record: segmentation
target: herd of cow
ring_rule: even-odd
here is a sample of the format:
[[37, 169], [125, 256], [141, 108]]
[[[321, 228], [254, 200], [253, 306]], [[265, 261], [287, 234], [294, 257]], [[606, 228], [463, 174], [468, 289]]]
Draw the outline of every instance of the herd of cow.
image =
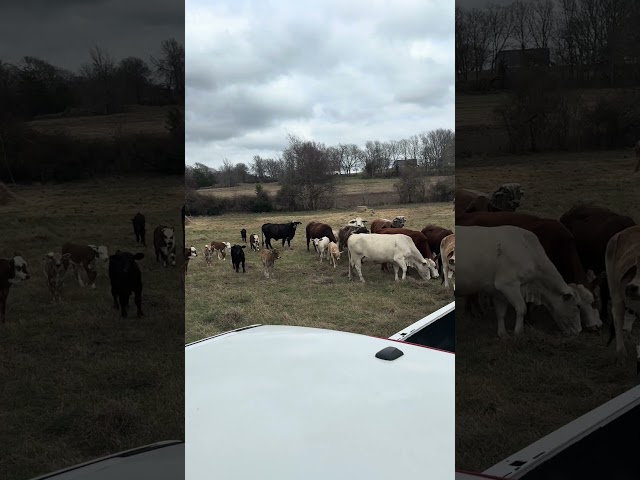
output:
[[[108, 262], [108, 270], [114, 309], [119, 307], [122, 317], [127, 317], [129, 298], [133, 292], [138, 318], [143, 316], [141, 296], [142, 292], [142, 274], [136, 262], [144, 258], [144, 254], [116, 250], [115, 254], [109, 255], [107, 246], [85, 245], [67, 242], [62, 247], [60, 252], [48, 252], [43, 259], [43, 270], [52, 303], [61, 303], [65, 275], [71, 265], [80, 287], [88, 286], [95, 289], [97, 274], [96, 265], [100, 262]], [[17, 253], [12, 259], [0, 258], [0, 323], [5, 323], [7, 298], [12, 285], [28, 280], [30, 276], [25, 259]], [[176, 266], [176, 245], [173, 228], [158, 224], [153, 233], [153, 239], [157, 262], [162, 261], [164, 268], [169, 264]], [[138, 212], [132, 220], [136, 243], [146, 248], [145, 216]]]
[[[347, 252], [349, 261], [349, 277], [351, 281], [353, 269], [357, 273], [361, 282], [365, 282], [362, 273], [362, 265], [365, 261], [380, 264], [383, 271], [387, 271], [390, 263], [393, 267], [396, 281], [400, 280], [397, 274], [402, 271], [402, 280], [406, 280], [407, 268], [414, 268], [424, 280], [442, 276], [442, 281], [447, 287], [455, 271], [455, 235], [451, 230], [430, 224], [420, 231], [405, 228], [405, 216], [397, 216], [393, 220], [383, 219], [374, 220], [371, 224], [371, 232], [365, 225], [366, 221], [359, 217], [351, 220], [336, 232], [329, 224], [312, 221], [306, 227], [306, 238], [307, 252], [313, 246], [320, 262], [327, 258], [335, 269], [342, 253]], [[272, 246], [271, 240], [282, 241], [282, 250], [286, 245], [291, 249], [291, 243], [301, 222], [292, 221], [287, 223], [267, 223], [262, 225], [262, 236], [261, 241], [257, 234], [250, 234], [248, 242], [252, 251], [260, 252], [265, 278], [272, 278], [275, 263], [280, 257], [280, 252]], [[213, 241], [204, 247], [205, 264], [211, 265], [214, 257], [223, 261], [230, 252], [232, 267], [237, 273], [246, 272], [244, 250], [247, 246], [228, 242]], [[189, 259], [197, 256], [196, 247], [185, 248], [185, 275], [187, 272]], [[243, 227], [240, 231], [241, 241], [247, 243], [247, 230]]]
[[[458, 188], [454, 209], [459, 248], [464, 258], [456, 292], [457, 301], [481, 294], [489, 294], [493, 302], [498, 322], [498, 335], [506, 335], [504, 319], [509, 304], [516, 310], [515, 335], [521, 333], [528, 302], [546, 307], [561, 329], [570, 334], [577, 334], [583, 330], [598, 329], [611, 315], [609, 344], [616, 339], [616, 352], [622, 356], [626, 354], [623, 332], [630, 332], [635, 319], [640, 313], [640, 228], [632, 218], [600, 206], [585, 204], [576, 204], [557, 219], [545, 218], [516, 211], [524, 194], [519, 184], [507, 183], [491, 194]], [[640, 345], [637, 345], [638, 367], [640, 373]]]

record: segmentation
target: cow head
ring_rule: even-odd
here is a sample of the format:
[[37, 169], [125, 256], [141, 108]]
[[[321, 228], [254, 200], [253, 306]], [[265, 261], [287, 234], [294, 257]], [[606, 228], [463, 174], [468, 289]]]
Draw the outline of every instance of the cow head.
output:
[[70, 252], [63, 255], [60, 253], [49, 252], [44, 258], [46, 268], [52, 268], [56, 276], [63, 274], [67, 271], [69, 264]]
[[280, 254], [277, 249], [272, 249], [271, 252], [273, 260], [281, 259]]
[[568, 287], [570, 289], [559, 293], [551, 293], [549, 300], [551, 303], [551, 311], [554, 312], [553, 316], [559, 328], [565, 333], [571, 335], [577, 335], [582, 331], [581, 318], [581, 305], [580, 298], [576, 296], [572, 289]]
[[312, 241], [315, 247], [318, 247], [320, 242], [320, 239], [316, 238], [313, 238]]
[[93, 249], [96, 253], [96, 258], [105, 262], [109, 260], [109, 256], [107, 247], [103, 246], [89, 245], [89, 247]]
[[108, 257], [110, 265], [114, 265], [116, 270], [123, 274], [127, 274], [135, 268], [135, 262], [144, 258], [144, 253], [136, 253], [135, 255], [128, 252], [124, 252], [117, 250], [115, 254]]
[[348, 225], [359, 227], [364, 227], [364, 224], [368, 222], [360, 217], [358, 217], [353, 219], [348, 222]]
[[489, 202], [494, 208], [500, 211], [515, 211], [520, 206], [520, 202], [524, 192], [519, 183], [508, 183], [501, 185], [497, 191], [490, 195]]
[[424, 280], [428, 280], [432, 278], [438, 278], [439, 276], [438, 270], [436, 264], [433, 260], [429, 259], [423, 259], [423, 261], [412, 265], [417, 270], [419, 274]]
[[393, 219], [392, 224], [393, 228], [403, 228], [405, 224], [405, 216], [397, 216]]
[[10, 284], [16, 284], [21, 282], [30, 278], [30, 274], [28, 272], [26, 262], [21, 255], [16, 255], [9, 261], [10, 268], [13, 272], [13, 274], [8, 280]]
[[292, 228], [295, 230], [296, 229], [298, 225], [302, 224], [302, 222], [297, 221], [293, 221], [291, 222]]
[[242, 250], [246, 248], [246, 245], [242, 245], [234, 244], [230, 249], [232, 258], [237, 258], [243, 253]]
[[600, 328], [602, 324], [594, 297], [593, 292], [591, 291], [583, 285], [570, 284], [569, 286], [572, 288], [577, 299], [580, 310], [580, 315], [582, 327], [586, 330], [596, 330]]
[[197, 257], [197, 251], [195, 247], [193, 246], [192, 246], [188, 249], [189, 251], [189, 257], [194, 258], [192, 257]]

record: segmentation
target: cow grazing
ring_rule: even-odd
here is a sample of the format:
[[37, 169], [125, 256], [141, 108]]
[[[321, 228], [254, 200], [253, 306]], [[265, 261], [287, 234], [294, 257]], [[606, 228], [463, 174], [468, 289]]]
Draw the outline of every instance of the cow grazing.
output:
[[356, 218], [350, 220], [347, 224], [347, 226], [364, 227], [365, 225], [363, 224], [368, 223], [368, 222], [360, 217], [356, 217]]
[[636, 315], [640, 315], [640, 226], [632, 226], [614, 235], [609, 241], [606, 249], [605, 258], [607, 280], [610, 292], [612, 306], [613, 328], [616, 341], [616, 352], [622, 356], [626, 355], [626, 350], [623, 338], [623, 331], [631, 332]]
[[106, 246], [84, 245], [75, 244], [67, 242], [62, 247], [62, 255], [70, 254], [69, 261], [77, 278], [79, 286], [84, 288], [83, 273], [88, 277], [87, 285], [95, 289], [95, 280], [97, 276], [96, 265], [98, 260], [105, 262], [109, 260], [108, 250]]
[[[440, 249], [440, 258], [442, 258], [442, 276], [445, 287], [448, 287], [450, 276], [452, 278], [455, 273], [455, 234], [451, 234], [442, 239]], [[455, 292], [455, 282], [452, 283]]]
[[321, 263], [326, 252], [331, 241], [328, 237], [325, 236], [319, 239], [315, 237], [313, 240], [314, 246], [318, 254], [318, 258]]
[[193, 258], [197, 257], [197, 252], [195, 247], [193, 246], [192, 246], [188, 248], [186, 246], [184, 249], [184, 261], [185, 275], [187, 274], [188, 270], [188, 265], [190, 258]]
[[126, 319], [130, 294], [133, 293], [138, 317], [143, 317], [143, 313], [141, 304], [142, 278], [141, 272], [136, 261], [140, 260], [145, 257], [143, 253], [132, 254], [128, 252], [122, 252], [118, 249], [115, 254], [109, 257], [109, 275], [111, 286], [111, 291], [115, 309], [120, 308], [122, 317]]
[[536, 235], [548, 257], [564, 279], [579, 295], [583, 325], [587, 329], [599, 329], [602, 324], [597, 308], [597, 300], [594, 293], [595, 289], [603, 277], [599, 277], [590, 282], [577, 252], [575, 239], [571, 232], [558, 221], [554, 219], [541, 218], [533, 215], [516, 212], [473, 212], [456, 217], [456, 225], [493, 227], [507, 225], [519, 227], [529, 231]]
[[282, 248], [284, 249], [286, 241], [290, 249], [291, 247], [290, 243], [295, 235], [297, 226], [302, 223], [298, 221], [292, 221], [292, 222], [281, 224], [275, 224], [267, 223], [262, 225], [262, 246], [268, 249], [272, 249], [271, 240], [282, 240]]
[[241, 240], [246, 243], [247, 241], [247, 230], [243, 228], [240, 232], [241, 236]]
[[[618, 214], [606, 208], [590, 205], [576, 205], [562, 215], [559, 220], [574, 236], [576, 244], [576, 248], [582, 264], [586, 270], [591, 270], [598, 277], [606, 276], [605, 255], [608, 242], [615, 234], [625, 229], [637, 225], [631, 217]], [[607, 281], [603, 281], [599, 284], [600, 290], [600, 296], [601, 318], [606, 319], [608, 315], [609, 293]]]
[[437, 256], [438, 272], [442, 274], [443, 267], [442, 262], [442, 258], [440, 254], [440, 249], [442, 241], [446, 236], [453, 234], [453, 231], [442, 227], [430, 224], [420, 231], [427, 237], [427, 238], [431, 251]]
[[436, 279], [438, 275], [433, 260], [423, 258], [410, 237], [402, 234], [394, 235], [370, 234], [366, 235], [351, 235], [348, 240], [349, 272], [349, 277], [351, 281], [351, 272], [354, 267], [362, 283], [366, 282], [362, 275], [361, 267], [364, 260], [376, 263], [383, 263], [392, 262], [395, 275], [395, 281], [398, 281], [398, 269], [402, 269], [402, 280], [406, 280], [406, 272], [408, 267], [416, 268], [423, 279], [428, 280], [433, 275]]
[[68, 269], [70, 254], [68, 253], [63, 255], [59, 253], [50, 252], [44, 256], [44, 263], [43, 268], [49, 291], [52, 299], [52, 303], [62, 303], [61, 293], [64, 277]]
[[[438, 259], [436, 255], [431, 252], [428, 241], [426, 236], [420, 232], [408, 229], [400, 228], [385, 228], [378, 230], [377, 234], [392, 235], [402, 234], [409, 236], [422, 256], [426, 259], [432, 260], [436, 266], [436, 269], [433, 273], [434, 277], [440, 274], [435, 263]], [[381, 271], [388, 271], [388, 267], [386, 264], [382, 264]]]
[[545, 306], [549, 311], [562, 331], [569, 334], [578, 334], [582, 330], [580, 316], [579, 300], [572, 289], [564, 280], [554, 265], [549, 259], [536, 235], [528, 230], [509, 225], [493, 227], [473, 226], [456, 226], [457, 245], [464, 260], [460, 277], [460, 283], [456, 285], [456, 297], [463, 297], [487, 292], [493, 299], [498, 325], [498, 335], [503, 338], [507, 334], [504, 319], [509, 304], [515, 309], [516, 314], [515, 335], [520, 335], [523, 330], [527, 302]]
[[223, 242], [211, 241], [211, 247], [214, 252], [219, 260], [226, 260], [226, 254], [231, 248], [230, 242]]
[[174, 229], [163, 225], [158, 225], [154, 231], [154, 245], [157, 263], [161, 258], [164, 267], [166, 268], [168, 263], [171, 263], [172, 267], [176, 265], [176, 245], [174, 233]]
[[340, 251], [343, 252], [347, 247], [347, 242], [349, 237], [353, 234], [362, 234], [360, 233], [368, 234], [369, 230], [365, 227], [359, 227], [351, 225], [348, 225], [341, 228], [338, 233], [338, 246]]
[[[312, 221], [306, 227], [306, 233], [307, 251], [310, 251], [309, 245], [311, 240], [316, 239], [321, 239], [326, 236], [331, 242], [337, 242], [332, 229], [328, 224]], [[314, 241], [314, 248], [316, 246]]]
[[138, 212], [132, 219], [133, 228], [136, 239], [136, 243], [142, 245], [146, 248], [146, 233], [145, 224], [146, 220], [144, 215]]
[[273, 278], [273, 273], [275, 261], [281, 258], [277, 249], [273, 249], [269, 250], [265, 249], [260, 252], [264, 269], [264, 276], [267, 278]]
[[0, 259], [0, 323], [4, 324], [6, 320], [6, 303], [11, 286], [27, 280], [30, 278], [30, 274], [28, 273], [27, 264], [23, 257], [19, 255], [17, 255], [10, 259]]
[[251, 234], [249, 238], [250, 248], [255, 251], [259, 251], [260, 247], [259, 248], [260, 244], [259, 238], [257, 234]]
[[235, 244], [230, 248], [231, 256], [232, 266], [236, 273], [239, 273], [239, 268], [241, 264], [243, 273], [246, 273], [245, 266], [245, 257], [243, 249], [246, 248], [246, 245], [239, 245]]
[[213, 257], [214, 252], [212, 247], [208, 245], [204, 245], [204, 253], [205, 261], [207, 266], [211, 266], [212, 265]]
[[331, 261], [335, 269], [337, 267], [337, 263], [340, 259], [341, 254], [337, 244], [334, 242], [330, 242], [328, 246], [328, 250], [330, 258]]

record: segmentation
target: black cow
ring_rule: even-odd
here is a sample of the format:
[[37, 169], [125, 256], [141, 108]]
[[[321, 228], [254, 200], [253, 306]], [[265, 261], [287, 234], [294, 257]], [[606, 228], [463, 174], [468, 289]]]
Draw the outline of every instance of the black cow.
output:
[[296, 227], [301, 224], [301, 222], [296, 221], [283, 224], [275, 224], [267, 223], [262, 225], [262, 246], [268, 249], [273, 248], [271, 244], [271, 239], [278, 240], [282, 240], [282, 247], [284, 248], [286, 241], [290, 249], [291, 248], [290, 241], [294, 238], [296, 231]]
[[141, 273], [136, 261], [144, 258], [144, 253], [139, 253], [133, 254], [117, 250], [115, 254], [109, 257], [109, 275], [111, 286], [111, 291], [114, 301], [114, 308], [121, 308], [121, 317], [126, 318], [129, 299], [132, 292], [134, 293], [135, 302], [137, 309], [137, 316], [142, 318], [143, 314], [141, 303], [142, 282]]
[[246, 248], [246, 245], [240, 245], [234, 244], [231, 248], [231, 253], [232, 267], [238, 274], [239, 272], [240, 263], [242, 266], [243, 273], [246, 273], [245, 268], [245, 257], [243, 249]]
[[247, 241], [247, 233], [246, 229], [242, 228], [240, 232], [241, 233], [241, 237], [242, 241], [246, 243]]
[[136, 237], [136, 243], [141, 244], [146, 247], [146, 241], [145, 236], [146, 232], [145, 227], [145, 217], [142, 213], [137, 213], [132, 220], [133, 225], [134, 233]]

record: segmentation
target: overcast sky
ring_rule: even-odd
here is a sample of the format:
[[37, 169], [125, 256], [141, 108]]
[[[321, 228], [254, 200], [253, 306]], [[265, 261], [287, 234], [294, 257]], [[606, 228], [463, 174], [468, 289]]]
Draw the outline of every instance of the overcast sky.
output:
[[361, 146], [368, 140], [399, 140], [421, 132], [439, 128], [455, 129], [454, 0], [376, 1], [364, 0], [308, 2], [284, 1], [186, 0], [186, 164], [199, 162], [212, 167], [219, 167], [225, 157], [232, 161], [250, 163], [255, 154], [272, 159], [286, 147], [288, 133], [329, 145], [355, 143]]
[[89, 49], [96, 45], [107, 51], [117, 60], [129, 56], [137, 56], [148, 62], [150, 55], [158, 55], [162, 40], [173, 37], [184, 43], [184, 3], [177, 0], [61, 0], [3, 0], [0, 4], [0, 60], [14, 63], [26, 55], [39, 57], [56, 65], [76, 72], [81, 64], [89, 60]]

